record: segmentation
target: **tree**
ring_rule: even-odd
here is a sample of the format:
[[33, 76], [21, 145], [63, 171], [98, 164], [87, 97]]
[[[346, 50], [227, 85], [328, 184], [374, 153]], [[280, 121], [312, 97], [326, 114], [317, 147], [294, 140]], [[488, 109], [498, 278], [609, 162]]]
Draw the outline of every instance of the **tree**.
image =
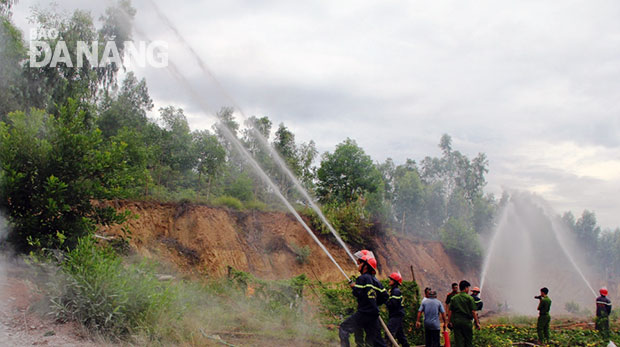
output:
[[202, 185], [203, 176], [206, 177], [206, 195], [208, 200], [209, 197], [212, 181], [220, 172], [225, 162], [226, 153], [224, 149], [220, 144], [216, 136], [206, 130], [192, 132], [194, 149], [193, 151], [197, 156], [197, 165], [196, 169], [199, 175], [198, 179], [199, 185]]
[[25, 109], [24, 104], [23, 89], [25, 85], [25, 81], [21, 73], [21, 62], [24, 58], [26, 52], [21, 33], [8, 19], [0, 16], [0, 115], [0, 121], [10, 112]]
[[161, 155], [160, 159], [163, 171], [158, 174], [158, 183], [163, 184], [169, 188], [173, 188], [186, 181], [191, 171], [196, 165], [197, 158], [193, 151], [192, 136], [188, 122], [182, 109], [170, 106], [160, 109], [160, 115], [163, 125], [161, 132], [161, 138], [159, 142], [161, 150]]
[[456, 218], [450, 218], [440, 230], [442, 243], [448, 252], [455, 256], [460, 263], [469, 266], [475, 267], [479, 265], [482, 254], [482, 250], [476, 232], [471, 228], [467, 222]]
[[587, 210], [584, 210], [581, 217], [577, 221], [575, 224], [575, 230], [578, 239], [580, 243], [590, 250], [594, 250], [596, 248], [599, 235], [601, 231], [597, 224], [595, 213]]
[[125, 145], [116, 142], [104, 143], [100, 131], [89, 126], [86, 120], [86, 112], [79, 108], [77, 101], [69, 99], [66, 106], [61, 106], [57, 118], [39, 110], [32, 110], [28, 115], [22, 111], [9, 114], [6, 122], [0, 122], [0, 208], [7, 211], [11, 227], [9, 239], [21, 251], [43, 248], [73, 247], [80, 237], [94, 230], [96, 224], [108, 224], [123, 221], [125, 215], [116, 213], [112, 207], [101, 207], [91, 202], [96, 199], [116, 198], [124, 196], [123, 188], [129, 179], [126, 175], [124, 155]]
[[122, 127], [127, 127], [143, 133], [148, 122], [147, 114], [145, 114], [153, 108], [152, 100], [149, 95], [145, 80], [138, 81], [133, 72], [129, 72], [123, 82], [120, 91], [117, 93], [104, 92], [104, 97], [100, 105], [100, 114], [97, 120], [97, 125], [103, 131], [104, 136], [108, 137], [116, 135]]
[[354, 201], [360, 196], [377, 191], [382, 183], [380, 173], [377, 169], [369, 156], [358, 146], [354, 140], [348, 139], [338, 145], [333, 153], [326, 152], [323, 156], [320, 167], [317, 172], [318, 181], [317, 188], [317, 192], [321, 201], [325, 202], [330, 201], [336, 201], [346, 203]]

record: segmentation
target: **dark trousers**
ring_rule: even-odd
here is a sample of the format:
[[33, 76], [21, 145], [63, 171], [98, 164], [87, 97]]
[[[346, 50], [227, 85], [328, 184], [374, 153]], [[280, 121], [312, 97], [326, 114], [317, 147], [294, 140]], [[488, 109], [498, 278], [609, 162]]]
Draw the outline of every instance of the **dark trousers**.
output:
[[366, 335], [366, 346], [385, 347], [385, 343], [381, 337], [380, 330], [380, 325], [377, 315], [370, 315], [357, 311], [340, 325], [339, 332], [341, 347], [350, 347], [349, 338], [350, 335], [358, 330], [363, 329]]
[[606, 317], [596, 317], [595, 322], [595, 327], [599, 332], [603, 338], [609, 338], [610, 333], [609, 324], [609, 317], [605, 316]]
[[425, 327], [425, 346], [428, 347], [440, 347], [440, 330], [430, 329]]
[[453, 329], [452, 329], [454, 336], [455, 343], [455, 347], [473, 347], [473, 327], [471, 321], [467, 322], [466, 320], [462, 322], [453, 322]]
[[549, 331], [550, 319], [550, 315], [546, 314], [547, 315], [541, 315], [538, 317], [537, 326], [537, 332], [538, 338], [540, 342], [548, 342], [550, 337]]
[[[393, 337], [404, 347], [410, 347], [406, 337], [404, 333], [403, 325], [402, 320], [403, 322], [403, 317], [390, 317], [387, 326]], [[388, 339], [386, 333], [386, 345], [390, 345], [391, 342]]]

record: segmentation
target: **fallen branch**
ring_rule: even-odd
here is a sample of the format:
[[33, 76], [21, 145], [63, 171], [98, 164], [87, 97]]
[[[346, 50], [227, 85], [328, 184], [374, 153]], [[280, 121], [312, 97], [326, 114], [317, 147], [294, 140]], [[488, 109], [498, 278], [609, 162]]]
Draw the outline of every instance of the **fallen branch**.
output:
[[231, 344], [228, 343], [221, 339], [221, 337], [217, 335], [207, 335], [201, 327], [200, 330], [203, 335], [204, 336], [221, 344], [231, 347], [236, 347], [235, 345]]

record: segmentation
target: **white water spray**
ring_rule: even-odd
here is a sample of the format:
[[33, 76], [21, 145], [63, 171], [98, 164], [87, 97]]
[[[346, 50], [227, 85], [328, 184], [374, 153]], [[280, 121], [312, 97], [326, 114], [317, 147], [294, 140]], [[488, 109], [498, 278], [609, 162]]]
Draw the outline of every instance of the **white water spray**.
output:
[[[251, 129], [254, 136], [259, 142], [263, 149], [267, 150], [276, 163], [278, 167], [289, 179], [293, 184], [298, 192], [302, 194], [311, 207], [326, 226], [353, 262], [356, 265], [356, 260], [352, 253], [322, 212], [320, 208], [301, 183], [288, 167], [281, 156], [261, 133], [254, 128]], [[203, 60], [196, 52], [193, 48], [184, 38], [170, 20], [158, 7], [153, 0], [148, 1], [152, 5], [161, 21], [171, 30], [179, 41], [185, 46], [194, 58], [206, 77], [212, 80], [217, 87], [234, 107], [237, 109], [244, 119], [248, 118], [243, 110], [233, 98], [229, 94]]]
[[554, 301], [553, 310], [563, 310], [565, 303], [574, 302], [589, 308], [591, 304], [590, 293], [596, 295], [583, 270], [585, 262], [581, 258], [581, 247], [574, 242], [570, 234], [564, 227], [561, 221], [548, 204], [538, 197], [525, 193], [512, 193], [499, 216], [495, 232], [488, 247], [481, 273], [481, 288], [490, 293], [496, 302], [508, 304], [513, 312], [524, 314], [535, 314], [536, 303], [532, 300], [541, 287], [548, 287]]

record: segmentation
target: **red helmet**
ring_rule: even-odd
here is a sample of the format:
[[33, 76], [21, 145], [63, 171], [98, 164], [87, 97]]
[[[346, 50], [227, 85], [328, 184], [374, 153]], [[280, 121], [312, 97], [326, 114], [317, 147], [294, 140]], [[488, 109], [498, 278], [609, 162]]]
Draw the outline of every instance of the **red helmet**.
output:
[[393, 272], [393, 273], [389, 275], [389, 278], [400, 284], [402, 284], [402, 277], [400, 273], [398, 272]]
[[370, 258], [374, 258], [374, 256], [373, 252], [369, 251], [364, 249], [365, 250], [361, 250], [355, 253], [354, 255], [358, 260], [358, 261], [362, 259], [364, 257]]
[[474, 287], [472, 290], [472, 292], [476, 292], [480, 293], [480, 288], [478, 287]]
[[599, 291], [601, 295], [606, 296], [608, 295], [608, 291], [607, 288], [604, 287], [599, 290]]
[[372, 258], [368, 258], [366, 259], [362, 258], [362, 262], [363, 261], [369, 265], [373, 270], [374, 274], [375, 273], [377, 272], [377, 261], [373, 256]]

